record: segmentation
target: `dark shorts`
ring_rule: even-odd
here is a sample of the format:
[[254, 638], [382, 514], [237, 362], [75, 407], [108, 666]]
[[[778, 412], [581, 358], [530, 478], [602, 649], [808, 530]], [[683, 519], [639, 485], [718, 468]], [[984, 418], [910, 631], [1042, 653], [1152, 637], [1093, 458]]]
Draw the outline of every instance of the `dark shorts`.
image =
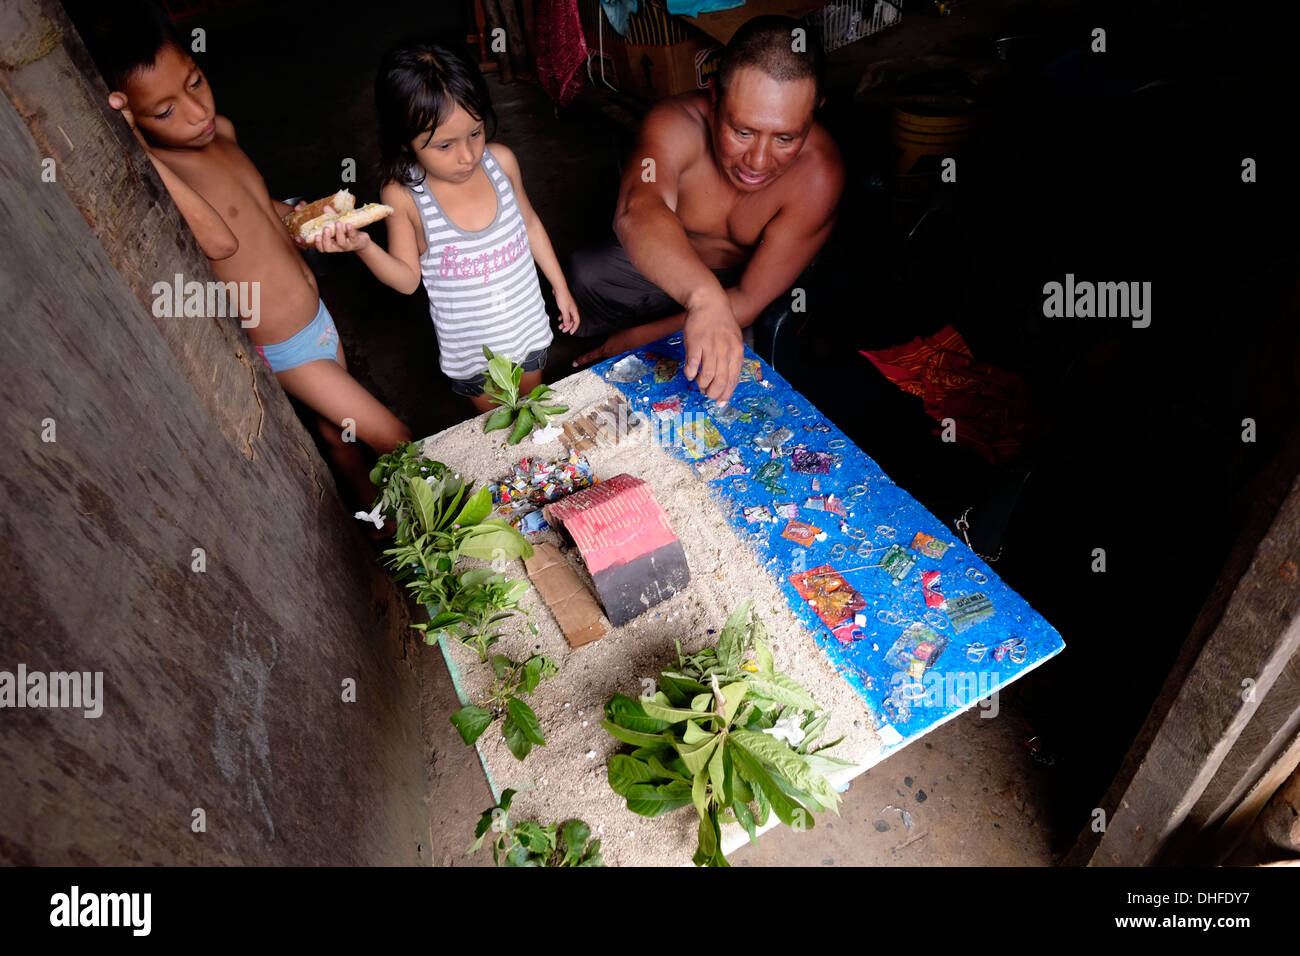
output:
[[[616, 242], [602, 247], [577, 251], [571, 258], [567, 277], [582, 321], [576, 335], [580, 337], [605, 335], [682, 312], [683, 307], [638, 271], [621, 245]], [[744, 271], [742, 266], [712, 271], [724, 288], [737, 285]]]
[[[452, 391], [456, 394], [471, 398], [483, 394], [483, 387], [486, 381], [486, 373], [482, 373], [467, 380], [459, 380], [451, 379]], [[544, 369], [549, 349], [543, 349], [529, 353], [520, 364], [524, 373], [536, 372]]]

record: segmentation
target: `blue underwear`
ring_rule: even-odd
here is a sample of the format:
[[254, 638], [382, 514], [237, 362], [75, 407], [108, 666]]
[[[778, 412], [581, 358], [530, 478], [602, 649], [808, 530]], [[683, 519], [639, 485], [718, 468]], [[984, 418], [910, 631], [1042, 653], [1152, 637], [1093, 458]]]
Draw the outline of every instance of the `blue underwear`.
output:
[[273, 373], [290, 370], [310, 362], [325, 359], [337, 361], [338, 334], [329, 312], [322, 300], [315, 316], [309, 324], [284, 342], [255, 347]]

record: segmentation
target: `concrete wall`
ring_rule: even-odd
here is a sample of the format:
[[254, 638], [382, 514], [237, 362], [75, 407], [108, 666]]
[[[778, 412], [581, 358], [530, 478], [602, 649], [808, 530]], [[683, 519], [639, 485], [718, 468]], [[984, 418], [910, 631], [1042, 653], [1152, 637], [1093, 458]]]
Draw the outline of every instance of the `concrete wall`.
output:
[[[103, 672], [103, 715], [94, 720], [70, 709], [0, 709], [0, 863], [413, 864], [430, 860], [417, 673], [405, 606], [334, 489], [331, 478], [284, 396], [233, 320], [155, 318], [148, 307], [151, 285], [179, 273], [202, 282], [211, 273], [142, 153], [104, 103], [106, 93], [57, 4], [43, 0], [5, 0], [0, 15], [0, 295], [0, 481], [4, 504], [0, 519], [0, 670]], [[45, 158], [55, 159], [56, 183], [40, 178]], [[206, 571], [193, 571], [195, 547], [205, 549]], [[344, 680], [355, 680], [356, 703], [343, 701]], [[195, 810], [202, 808], [207, 832], [194, 832]]]

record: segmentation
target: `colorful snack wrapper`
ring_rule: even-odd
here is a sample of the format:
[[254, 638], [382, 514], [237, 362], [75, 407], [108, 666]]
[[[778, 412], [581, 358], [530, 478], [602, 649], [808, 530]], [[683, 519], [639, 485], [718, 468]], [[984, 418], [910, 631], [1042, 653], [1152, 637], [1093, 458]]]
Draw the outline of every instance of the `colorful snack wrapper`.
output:
[[727, 443], [711, 420], [706, 417], [696, 417], [681, 428], [680, 432], [683, 445], [688, 455], [694, 459], [702, 458], [726, 447]]
[[899, 584], [908, 574], [914, 566], [916, 561], [915, 557], [909, 554], [900, 545], [892, 544], [885, 552], [880, 565], [891, 577], [895, 585]]
[[947, 647], [947, 638], [923, 625], [918, 623], [910, 626], [897, 639], [885, 656], [886, 663], [906, 673], [915, 680], [919, 681], [926, 671], [932, 668]]
[[784, 465], [781, 461], [772, 460], [763, 464], [754, 476], [756, 482], [774, 495], [785, 494], [788, 490], [777, 482], [784, 472]]
[[821, 529], [802, 521], [792, 520], [786, 526], [781, 536], [805, 547], [809, 547], [816, 541], [817, 537], [821, 533]]
[[830, 453], [813, 451], [806, 449], [798, 448], [793, 451], [793, 460], [792, 467], [794, 471], [804, 474], [814, 474], [825, 475], [829, 474], [834, 460]]
[[742, 365], [739, 382], [748, 382], [761, 381], [762, 377], [761, 364], [759, 360], [755, 359], [744, 359]]
[[956, 633], [960, 634], [994, 614], [993, 604], [985, 594], [978, 592], [947, 599], [945, 611]]
[[748, 472], [741, 459], [739, 449], [733, 446], [722, 450], [694, 464], [693, 468], [700, 479], [707, 481], [744, 474]]
[[949, 547], [949, 543], [937, 539], [930, 535], [923, 532], [917, 532], [912, 541], [911, 548], [930, 558], [942, 559]]
[[938, 589], [940, 577], [940, 571], [922, 571], [921, 576], [923, 596], [927, 607], [941, 609], [945, 601], [945, 597]]
[[651, 409], [654, 417], [660, 419], [672, 418], [681, 415], [683, 408], [681, 395], [674, 394], [656, 402], [651, 402]]
[[818, 615], [833, 631], [847, 621], [852, 622], [856, 612], [866, 607], [866, 600], [846, 582], [843, 576], [828, 565], [824, 565], [812, 570], [791, 576], [789, 580], [803, 599], [809, 603]]

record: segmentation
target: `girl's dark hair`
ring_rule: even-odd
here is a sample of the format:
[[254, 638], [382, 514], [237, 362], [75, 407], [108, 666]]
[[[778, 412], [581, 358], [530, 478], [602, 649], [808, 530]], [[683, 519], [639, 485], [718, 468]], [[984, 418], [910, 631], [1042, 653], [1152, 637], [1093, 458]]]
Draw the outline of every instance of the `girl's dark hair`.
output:
[[65, 10], [81, 35], [91, 56], [111, 91], [121, 90], [125, 81], [138, 71], [152, 68], [160, 51], [169, 44], [189, 55], [187, 45], [165, 12], [152, 0], [120, 0], [108, 4], [100, 0], [65, 0]]
[[390, 51], [382, 60], [376, 81], [375, 96], [379, 126], [381, 183], [395, 182], [408, 186], [417, 185], [424, 178], [410, 145], [411, 141], [443, 124], [458, 104], [476, 119], [485, 123], [488, 140], [495, 134], [496, 119], [485, 82], [476, 64], [462, 52], [430, 41], [402, 45]]

